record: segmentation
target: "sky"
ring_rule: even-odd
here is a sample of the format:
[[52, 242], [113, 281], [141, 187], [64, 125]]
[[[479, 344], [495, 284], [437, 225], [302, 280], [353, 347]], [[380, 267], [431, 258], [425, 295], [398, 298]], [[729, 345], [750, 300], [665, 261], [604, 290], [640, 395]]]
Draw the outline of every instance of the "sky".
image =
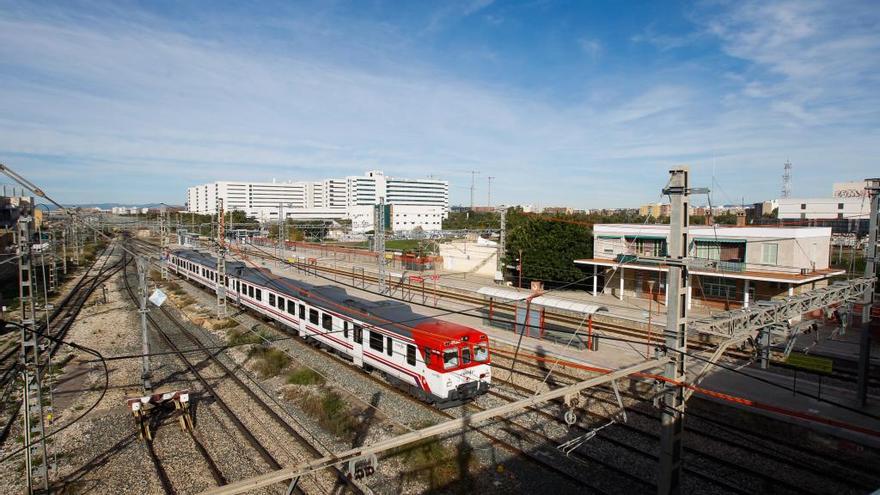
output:
[[690, 165], [692, 185], [711, 187], [715, 205], [779, 198], [784, 161], [792, 161], [794, 197], [827, 197], [833, 182], [880, 176], [880, 11], [875, 2], [747, 1], [663, 2], [579, 1], [288, 1], [0, 2], [0, 160], [64, 203], [184, 203], [186, 187], [216, 180], [316, 180], [380, 169], [393, 176], [449, 179], [451, 204], [468, 204], [472, 171], [477, 171], [475, 203], [486, 204], [488, 177], [492, 177], [492, 203], [562, 205], [578, 208], [631, 207], [658, 200], [671, 166]]

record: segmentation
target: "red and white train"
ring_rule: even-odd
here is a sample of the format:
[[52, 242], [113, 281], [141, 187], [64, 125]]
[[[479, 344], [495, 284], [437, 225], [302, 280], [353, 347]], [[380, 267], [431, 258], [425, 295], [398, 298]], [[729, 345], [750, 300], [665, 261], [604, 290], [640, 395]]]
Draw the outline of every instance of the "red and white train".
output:
[[[345, 290], [336, 286], [317, 286], [275, 275], [265, 270], [250, 268], [239, 262], [227, 262], [226, 299], [253, 310], [291, 329], [296, 334], [349, 358], [355, 366], [380, 370], [390, 381], [425, 401], [443, 406], [455, 404], [487, 392], [491, 382], [490, 358], [487, 334], [469, 327], [414, 313], [408, 305], [395, 301], [369, 301], [347, 294]], [[175, 250], [168, 254], [169, 269], [212, 290], [216, 283], [216, 260], [211, 256], [192, 250]]]

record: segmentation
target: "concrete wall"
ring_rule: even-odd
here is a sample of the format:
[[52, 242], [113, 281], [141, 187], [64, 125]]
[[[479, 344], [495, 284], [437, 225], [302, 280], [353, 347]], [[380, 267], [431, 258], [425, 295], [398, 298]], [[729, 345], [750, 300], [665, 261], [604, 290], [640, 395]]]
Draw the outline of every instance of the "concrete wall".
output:
[[467, 241], [454, 241], [452, 242], [439, 244], [440, 255], [443, 259], [443, 268], [447, 271], [466, 273], [473, 273], [490, 277], [494, 277], [497, 263], [497, 246], [480, 245], [475, 242]]

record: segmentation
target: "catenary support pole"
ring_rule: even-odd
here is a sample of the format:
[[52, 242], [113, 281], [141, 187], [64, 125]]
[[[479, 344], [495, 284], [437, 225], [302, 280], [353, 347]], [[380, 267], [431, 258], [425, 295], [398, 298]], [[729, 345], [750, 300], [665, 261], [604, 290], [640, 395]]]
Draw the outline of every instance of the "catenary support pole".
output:
[[667, 309], [667, 321], [664, 333], [665, 347], [660, 355], [668, 358], [663, 375], [674, 382], [664, 382], [661, 404], [661, 437], [658, 494], [662, 495], [679, 494], [681, 490], [681, 476], [684, 397], [682, 387], [672, 384], [680, 382], [685, 376], [686, 328], [687, 309], [686, 292], [688, 285], [687, 267], [685, 263], [688, 245], [688, 170], [685, 166], [670, 171], [671, 176], [669, 185], [663, 192], [669, 196], [671, 207], [670, 219], [668, 285], [669, 305]]
[[[860, 342], [860, 349], [858, 365], [857, 402], [864, 407], [867, 401], [871, 341], [870, 328], [871, 312], [876, 286], [876, 282], [866, 291], [862, 300], [862, 320]], [[866, 179], [866, 190], [870, 199], [870, 209], [869, 232], [866, 247], [866, 253], [865, 278], [877, 277], [877, 268], [878, 242], [880, 242], [880, 233], [878, 233], [878, 222], [880, 222], [880, 178]]]

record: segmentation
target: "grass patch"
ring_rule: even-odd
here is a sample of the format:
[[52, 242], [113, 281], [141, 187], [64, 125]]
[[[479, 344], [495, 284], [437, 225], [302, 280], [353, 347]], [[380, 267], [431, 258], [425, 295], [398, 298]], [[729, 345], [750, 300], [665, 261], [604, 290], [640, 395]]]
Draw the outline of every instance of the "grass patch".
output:
[[273, 348], [260, 347], [253, 347], [250, 352], [250, 356], [256, 358], [256, 362], [254, 366], [255, 371], [264, 379], [277, 375], [290, 364], [291, 359], [283, 351]]
[[321, 385], [325, 383], [325, 378], [310, 368], [300, 368], [287, 375], [287, 384], [308, 385]]
[[288, 389], [285, 393], [285, 397], [294, 402], [307, 414], [317, 421], [322, 428], [342, 439], [351, 440], [354, 436], [358, 423], [351, 409], [339, 393], [322, 387], [318, 393], [294, 389]]
[[460, 476], [456, 449], [445, 445], [438, 438], [430, 438], [391, 450], [389, 456], [394, 457], [400, 456], [403, 463], [410, 468], [410, 474], [433, 488], [447, 485], [450, 481]]
[[187, 307], [192, 305], [196, 302], [194, 298], [188, 295], [183, 295], [178, 302], [178, 306], [182, 308]]
[[239, 325], [237, 321], [232, 318], [226, 318], [225, 320], [214, 325], [213, 326], [214, 329], [229, 329], [237, 327]]
[[252, 332], [238, 329], [227, 330], [226, 336], [227, 344], [231, 346], [235, 346], [249, 344], [259, 344], [263, 342], [262, 338], [258, 335]]

